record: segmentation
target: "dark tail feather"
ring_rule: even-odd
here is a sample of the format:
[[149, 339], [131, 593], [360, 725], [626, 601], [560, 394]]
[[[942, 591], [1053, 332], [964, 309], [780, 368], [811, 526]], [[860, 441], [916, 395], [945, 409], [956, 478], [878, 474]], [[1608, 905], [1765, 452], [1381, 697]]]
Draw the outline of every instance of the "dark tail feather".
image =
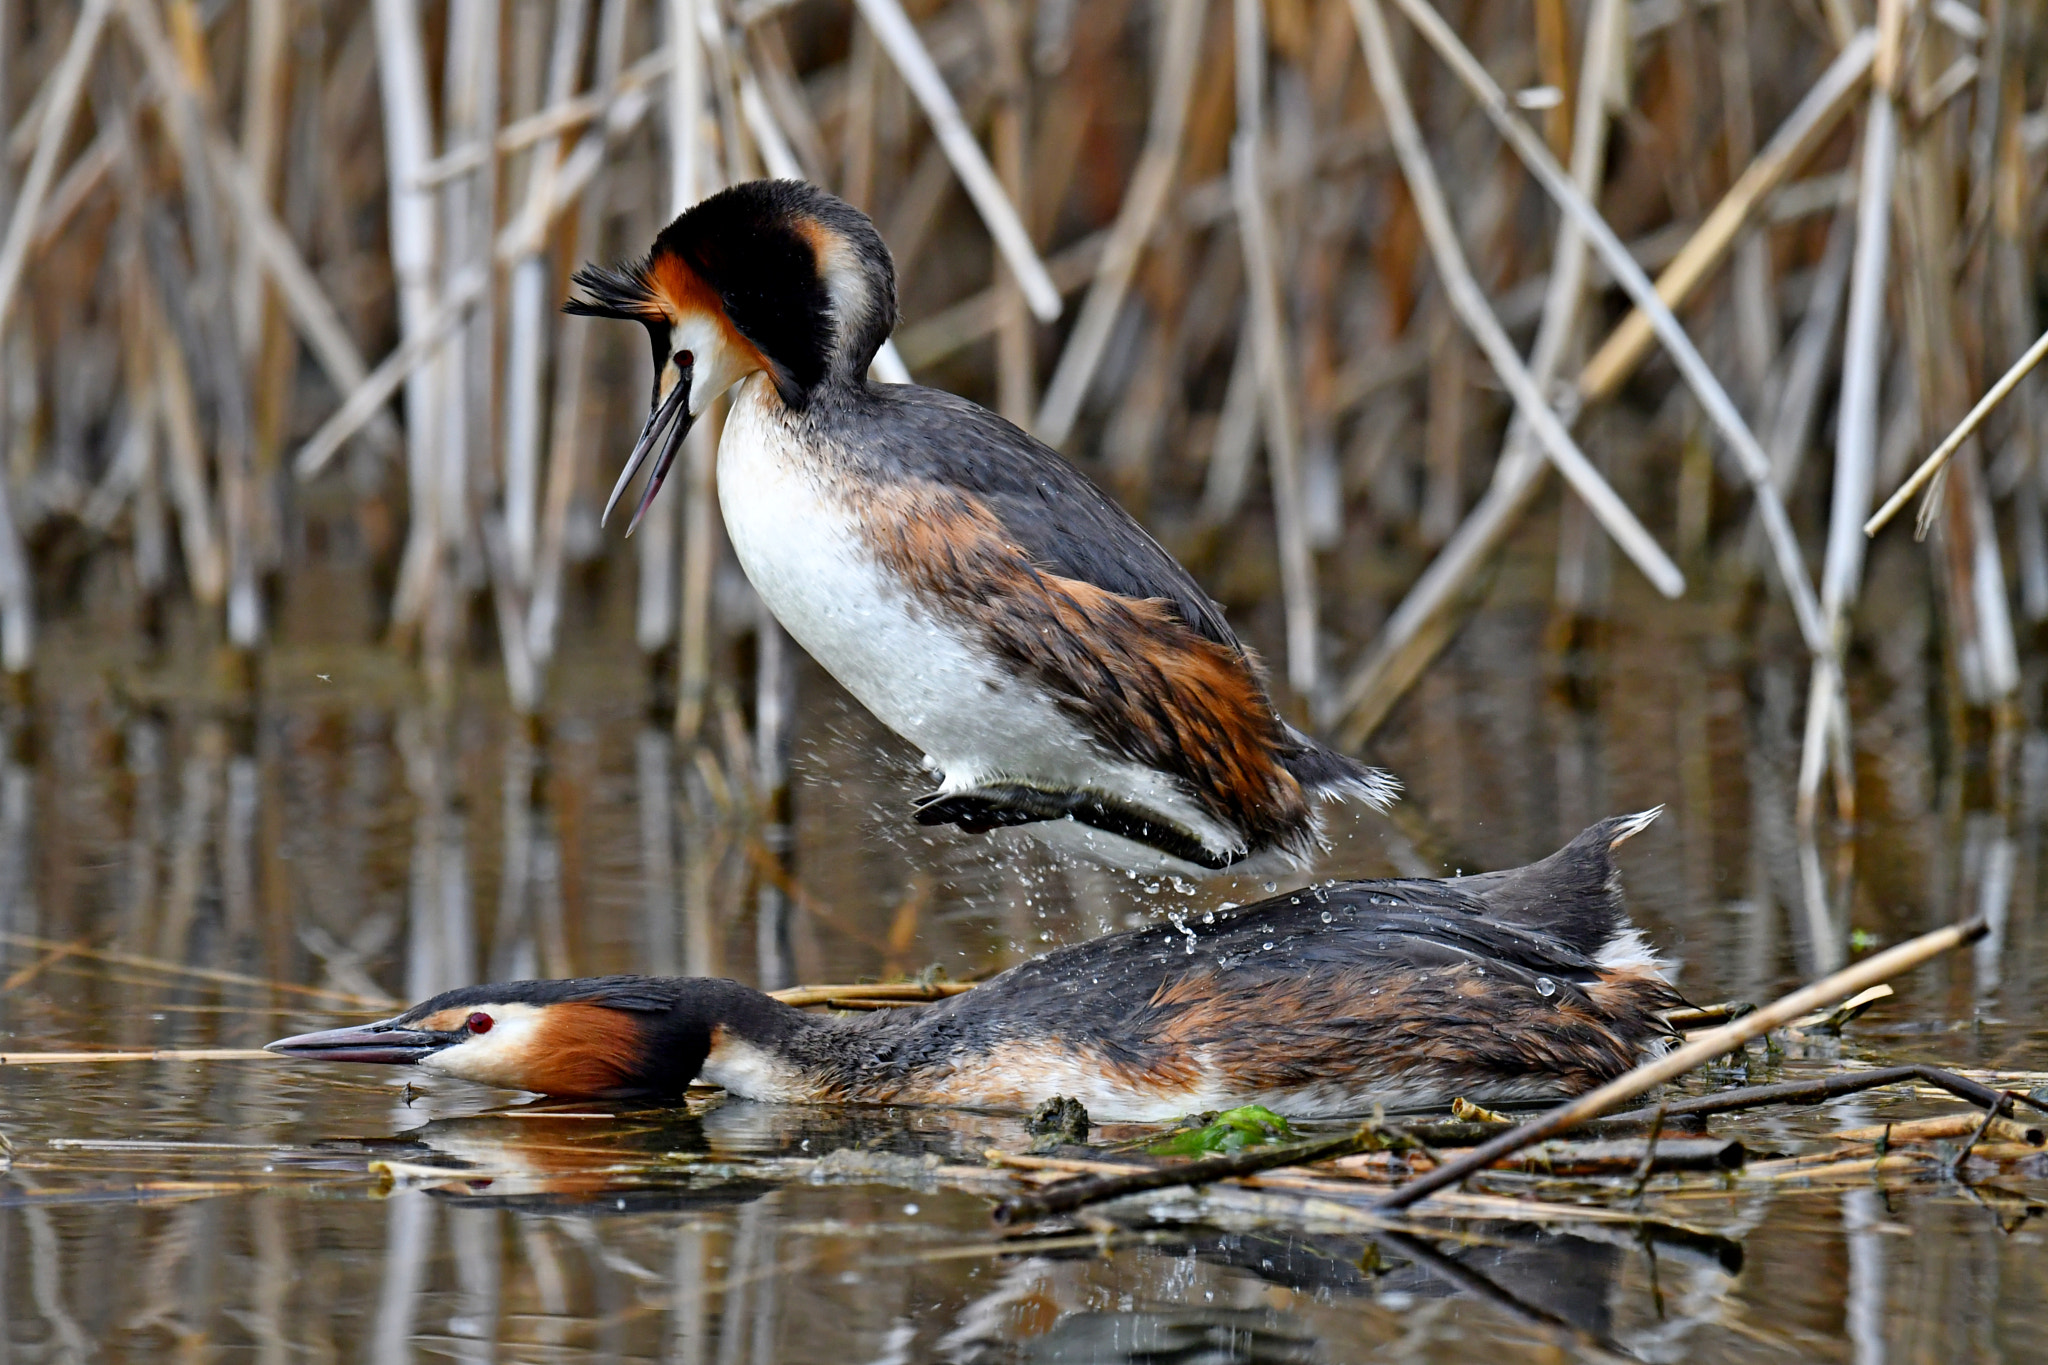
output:
[[1527, 866], [1454, 879], [1454, 884], [1479, 898], [1495, 918], [1548, 932], [1597, 961], [1655, 961], [1627, 913], [1612, 850], [1653, 823], [1664, 807], [1647, 811], [1605, 819], [1588, 828], [1557, 852]]
[[1328, 748], [1289, 727], [1289, 732], [1299, 747], [1281, 755], [1280, 762], [1311, 797], [1345, 800], [1357, 799], [1384, 811], [1399, 797], [1400, 783], [1394, 775]]

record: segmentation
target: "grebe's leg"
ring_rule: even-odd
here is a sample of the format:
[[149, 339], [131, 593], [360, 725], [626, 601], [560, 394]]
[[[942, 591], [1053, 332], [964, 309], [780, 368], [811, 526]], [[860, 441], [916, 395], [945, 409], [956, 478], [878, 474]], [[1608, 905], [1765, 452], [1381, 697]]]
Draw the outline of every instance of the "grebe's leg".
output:
[[979, 833], [998, 828], [1068, 818], [1205, 868], [1221, 871], [1244, 859], [1246, 850], [1217, 851], [1208, 847], [1192, 832], [1139, 808], [1097, 791], [1057, 792], [1020, 784], [1002, 784], [949, 793], [934, 792], [914, 802], [915, 818], [920, 825], [953, 824], [968, 832]]

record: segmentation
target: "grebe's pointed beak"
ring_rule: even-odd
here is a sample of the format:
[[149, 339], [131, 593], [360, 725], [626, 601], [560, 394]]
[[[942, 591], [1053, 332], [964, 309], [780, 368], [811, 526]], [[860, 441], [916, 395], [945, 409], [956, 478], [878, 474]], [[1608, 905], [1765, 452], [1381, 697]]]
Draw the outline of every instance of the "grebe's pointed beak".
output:
[[688, 410], [694, 368], [687, 358], [679, 358], [675, 363], [678, 374], [667, 395], [655, 404], [639, 438], [607, 502], [601, 522], [605, 523], [641, 466], [651, 453], [655, 455], [654, 463], [626, 533], [629, 538], [641, 521], [652, 502], [695, 420]]
[[413, 1064], [449, 1045], [453, 1038], [446, 1034], [379, 1024], [372, 1024], [307, 1033], [278, 1040], [265, 1045], [264, 1049], [300, 1060], [390, 1064]]

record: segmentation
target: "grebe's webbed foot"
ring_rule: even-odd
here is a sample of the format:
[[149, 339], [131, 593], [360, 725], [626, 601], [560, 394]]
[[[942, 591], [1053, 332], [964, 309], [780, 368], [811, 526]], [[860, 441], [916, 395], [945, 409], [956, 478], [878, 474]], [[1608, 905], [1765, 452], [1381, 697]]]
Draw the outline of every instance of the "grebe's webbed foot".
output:
[[1017, 796], [1007, 792], [968, 791], [955, 793], [933, 792], [916, 799], [913, 803], [917, 824], [928, 826], [951, 824], [966, 832], [979, 834], [995, 829], [1064, 818], [1069, 812], [1048, 794], [1030, 789], [1018, 789]]
[[1192, 832], [1101, 793], [1088, 791], [1051, 791], [1015, 783], [951, 793], [933, 792], [914, 802], [916, 822], [928, 826], [952, 824], [969, 833], [982, 833], [999, 828], [1067, 818], [1208, 869], [1222, 871], [1247, 857], [1245, 849], [1219, 852], [1208, 847]]

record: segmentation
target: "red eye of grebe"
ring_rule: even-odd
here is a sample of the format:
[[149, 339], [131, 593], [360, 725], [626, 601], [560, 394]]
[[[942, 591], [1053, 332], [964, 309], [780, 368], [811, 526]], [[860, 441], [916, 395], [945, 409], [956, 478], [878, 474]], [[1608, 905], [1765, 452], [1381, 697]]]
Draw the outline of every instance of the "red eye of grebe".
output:
[[480, 1012], [470, 1014], [465, 1022], [467, 1030], [473, 1034], [480, 1034], [488, 1032], [493, 1026], [494, 1021], [490, 1015]]

